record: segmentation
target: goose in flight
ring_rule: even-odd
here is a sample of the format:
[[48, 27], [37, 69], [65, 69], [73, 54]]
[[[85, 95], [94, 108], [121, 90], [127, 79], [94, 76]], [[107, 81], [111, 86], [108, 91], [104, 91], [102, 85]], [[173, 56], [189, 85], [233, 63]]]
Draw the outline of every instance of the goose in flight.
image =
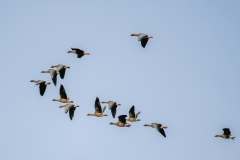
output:
[[77, 58], [80, 58], [85, 55], [89, 55], [91, 53], [89, 53], [77, 48], [70, 48], [72, 49], [67, 52], [68, 53], [72, 53], [77, 54]]
[[29, 82], [35, 82], [36, 84], [34, 85], [39, 85], [39, 87], [40, 95], [43, 96], [45, 92], [47, 85], [51, 84], [51, 83], [46, 81], [40, 80], [32, 80]]
[[65, 114], [67, 114], [69, 110], [69, 115], [69, 116], [71, 120], [73, 119], [75, 110], [78, 106], [79, 108], [79, 106], [72, 104], [65, 104], [65, 105], [58, 107], [60, 108], [64, 108], [65, 106]]
[[143, 33], [138, 33], [140, 34], [131, 34], [131, 36], [137, 36], [138, 37], [138, 41], [141, 41], [141, 44], [144, 49], [147, 43], [149, 38], [153, 38], [153, 37]]
[[136, 122], [141, 120], [137, 118], [140, 113], [139, 111], [136, 115], [135, 112], [135, 108], [133, 105], [129, 111], [129, 118], [127, 120], [131, 122]]
[[156, 123], [152, 123], [150, 124], [146, 124], [143, 126], [149, 126], [153, 128], [154, 128], [159, 132], [166, 138], [166, 136], [165, 132], [163, 128], [169, 128], [166, 126], [162, 126], [164, 125]]
[[232, 136], [229, 128], [224, 128], [222, 129], [224, 133], [220, 135], [220, 134], [214, 136], [216, 137], [220, 137], [226, 139], [231, 139], [235, 140], [233, 139], [237, 137]]
[[95, 103], [94, 108], [95, 106], [95, 113], [93, 114], [89, 114], [86, 116], [94, 116], [98, 117], [109, 116], [106, 114], [104, 114], [104, 112], [106, 108], [106, 106], [102, 108], [98, 97], [96, 97]]
[[108, 107], [111, 111], [113, 119], [114, 118], [115, 118], [117, 106], [122, 105], [117, 103], [118, 102], [111, 101], [107, 101], [109, 102], [102, 102], [100, 103], [104, 103], [108, 104]]
[[70, 66], [62, 65], [63, 64], [59, 64], [55, 66], [51, 66], [51, 68], [57, 68], [57, 72], [58, 71], [61, 78], [62, 79], [64, 79], [66, 68], [70, 68]]
[[119, 116], [118, 117], [119, 121], [116, 123], [112, 122], [109, 124], [114, 125], [115, 125], [119, 127], [130, 127], [131, 125], [127, 123], [126, 124], [126, 119], [127, 115], [121, 115]]
[[60, 96], [60, 99], [54, 99], [51, 101], [56, 101], [64, 103], [73, 103], [73, 101], [68, 98], [65, 90], [63, 85], [61, 84], [59, 92]]

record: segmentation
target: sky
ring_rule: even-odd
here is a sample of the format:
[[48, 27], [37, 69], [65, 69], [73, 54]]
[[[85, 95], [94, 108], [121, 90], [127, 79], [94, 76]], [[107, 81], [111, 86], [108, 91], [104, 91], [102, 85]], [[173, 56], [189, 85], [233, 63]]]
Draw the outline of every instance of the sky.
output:
[[[49, 159], [53, 160], [80, 159], [93, 160], [97, 159], [114, 160], [152, 159], [179, 160], [212, 160], [223, 159], [240, 160], [239, 147], [240, 129], [239, 125], [240, 101], [240, 53], [240, 23], [239, 14], [240, 0], [215, 0], [187, 1], [173, 0], [169, 1], [159, 0], [124, 0], [60, 1], [55, 0], [49, 1], [45, 0], [39, 1], [21, 0], [23, 1], [2, 1], [0, 7], [0, 26], [1, 34], [0, 38], [1, 96], [2, 102], [0, 116], [1, 131], [0, 135], [0, 159], [9, 160], [38, 160]], [[40, 96], [38, 87], [29, 81], [33, 79], [52, 82], [49, 74], [39, 73], [57, 64], [69, 65], [63, 80], [58, 77], [57, 86], [48, 85], [44, 96]], [[100, 118], [87, 116], [88, 113], [94, 113], [94, 103], [97, 96], [102, 101], [112, 100], [122, 104], [117, 110], [116, 119], [112, 118], [109, 108], [104, 112], [110, 116]], [[59, 91], [60, 84], [64, 85], [67, 95], [80, 107], [76, 109], [72, 122], [60, 106], [61, 102], [53, 102], [52, 99], [59, 98]], [[108, 124], [112, 122], [118, 122], [118, 115], [127, 115], [133, 104], [136, 112], [141, 111], [139, 115], [141, 121], [133, 123], [131, 127], [123, 128]], [[136, 37], [131, 37], [131, 33], [145, 33], [154, 37], [148, 41], [146, 48], [142, 48], [141, 44]], [[143, 126], [143, 124], [155, 122], [168, 126], [165, 130], [166, 138], [152, 128]], [[236, 137], [235, 141], [213, 137], [217, 134], [223, 134], [222, 128], [230, 128], [232, 135]], [[66, 52], [72, 47], [79, 48], [91, 54], [80, 59], [75, 55]]]

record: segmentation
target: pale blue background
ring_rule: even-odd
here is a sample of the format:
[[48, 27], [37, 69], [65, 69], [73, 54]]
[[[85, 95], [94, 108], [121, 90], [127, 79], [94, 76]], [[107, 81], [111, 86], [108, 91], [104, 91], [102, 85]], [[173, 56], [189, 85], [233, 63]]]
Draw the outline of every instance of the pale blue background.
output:
[[[0, 24], [1, 96], [1, 109], [0, 116], [1, 134], [0, 143], [0, 160], [64, 160], [68, 159], [77, 160], [94, 160], [98, 159], [111, 160], [159, 159], [168, 160], [240, 160], [240, 129], [239, 125], [240, 103], [240, 51], [240, 17], [240, 1], [234, 0], [133, 0], [94, 0], [83, 1], [79, 0], [65, 1], [61, 0], [43, 1], [22, 0], [20, 1], [1, 1], [0, 8], [1, 19]], [[135, 105], [136, 111], [141, 111], [139, 123], [132, 123], [131, 128], [119, 128], [108, 123], [118, 121], [110, 116], [102, 118], [88, 117], [86, 115], [94, 112], [94, 102], [97, 95], [101, 101], [113, 100], [122, 104], [117, 111], [117, 116], [121, 114], [127, 114], [131, 106]], [[44, 96], [40, 96], [38, 88], [29, 80], [36, 79], [51, 81], [49, 74], [39, 73], [55, 64], [64, 64], [72, 66], [66, 71], [65, 80], [58, 78], [57, 87], [53, 85], [48, 86]], [[59, 98], [59, 89], [60, 84], [64, 85], [68, 95], [80, 107], [75, 112], [75, 116], [72, 121], [64, 113], [64, 109], [58, 109], [61, 103], [50, 101], [54, 98]], [[131, 37], [130, 34], [142, 32], [151, 35], [155, 38], [149, 40], [146, 49], [142, 48], [136, 37]], [[158, 122], [170, 127], [165, 130], [167, 137], [166, 139], [154, 129], [142, 125], [152, 122]], [[75, 55], [66, 53], [72, 46], [90, 52], [90, 56], [85, 56], [78, 60]], [[237, 137], [234, 141], [213, 137], [217, 134], [222, 134], [223, 127], [229, 127], [233, 135]], [[107, 108], [106, 113], [112, 115]]]

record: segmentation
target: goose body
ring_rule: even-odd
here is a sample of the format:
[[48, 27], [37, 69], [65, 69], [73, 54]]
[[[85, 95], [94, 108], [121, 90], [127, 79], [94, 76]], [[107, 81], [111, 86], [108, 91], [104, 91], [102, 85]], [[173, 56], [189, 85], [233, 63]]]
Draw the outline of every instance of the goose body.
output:
[[235, 140], [233, 139], [237, 137], [232, 136], [231, 133], [231, 132], [229, 128], [224, 128], [222, 129], [224, 133], [222, 134], [215, 135], [215, 137], [220, 137], [226, 139], [232, 139]]
[[89, 55], [91, 53], [89, 53], [77, 48], [70, 48], [72, 49], [67, 52], [68, 53], [72, 53], [77, 54], [77, 58], [80, 58], [85, 55]]
[[121, 115], [119, 116], [118, 117], [119, 121], [116, 123], [112, 122], [109, 124], [114, 125], [115, 125], [119, 127], [130, 127], [131, 125], [127, 123], [126, 124], [126, 119], [127, 115]]
[[165, 133], [164, 128], [169, 128], [166, 126], [162, 126], [164, 125], [156, 123], [152, 123], [150, 124], [146, 124], [143, 126], [148, 126], [154, 128], [159, 132], [166, 138], [166, 134]]
[[94, 116], [98, 117], [109, 116], [106, 114], [104, 114], [104, 112], [106, 108], [106, 106], [102, 108], [98, 97], [97, 97], [95, 101], [95, 106], [94, 104], [95, 109], [95, 113], [93, 114], [89, 114], [86, 116]]
[[129, 118], [127, 120], [131, 122], [136, 122], [141, 120], [137, 118], [140, 113], [139, 111], [136, 115], [135, 112], [135, 108], [136, 107], [132, 106], [129, 111]]
[[137, 36], [138, 37], [138, 41], [141, 41], [141, 44], [144, 49], [147, 43], [149, 38], [154, 38], [152, 36], [142, 33], [138, 33], [140, 34], [131, 34], [131, 36]]
[[73, 103], [73, 101], [68, 98], [65, 90], [63, 85], [61, 84], [59, 92], [60, 96], [60, 99], [54, 99], [51, 101], [57, 101], [63, 103]]

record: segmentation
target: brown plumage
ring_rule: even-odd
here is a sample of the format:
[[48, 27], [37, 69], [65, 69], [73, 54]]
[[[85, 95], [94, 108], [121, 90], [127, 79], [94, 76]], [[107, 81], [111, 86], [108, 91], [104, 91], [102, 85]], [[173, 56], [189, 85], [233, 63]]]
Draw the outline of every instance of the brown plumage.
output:
[[136, 122], [141, 120], [137, 118], [140, 113], [139, 111], [136, 115], [135, 112], [135, 108], [136, 107], [132, 106], [129, 111], [129, 118], [127, 120], [131, 122]]
[[215, 135], [215, 137], [220, 137], [226, 139], [231, 139], [235, 140], [233, 139], [237, 137], [232, 136], [229, 128], [223, 128], [222, 130], [225, 132], [222, 134]]
[[104, 112], [106, 108], [106, 106], [102, 108], [98, 97], [96, 97], [95, 103], [94, 108], [95, 106], [95, 113], [93, 114], [89, 114], [86, 116], [94, 116], [98, 117], [109, 116], [106, 114], [104, 114]]
[[120, 120], [116, 123], [112, 122], [109, 124], [114, 125], [115, 125], [119, 127], [130, 127], [131, 125], [127, 123], [126, 124], [126, 119], [127, 115], [121, 115], [117, 118]]
[[59, 93], [60, 95], [60, 99], [54, 99], [51, 101], [56, 101], [64, 103], [73, 103], [73, 101], [68, 98], [65, 90], [62, 84], [61, 84]]

